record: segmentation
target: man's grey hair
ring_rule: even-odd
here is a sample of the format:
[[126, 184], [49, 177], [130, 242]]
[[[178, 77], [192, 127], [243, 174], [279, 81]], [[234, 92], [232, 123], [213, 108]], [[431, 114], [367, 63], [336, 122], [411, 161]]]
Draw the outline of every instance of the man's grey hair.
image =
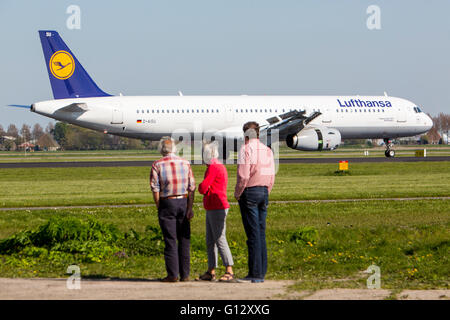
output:
[[218, 142], [216, 141], [212, 141], [204, 144], [203, 149], [203, 158], [204, 162], [208, 164], [210, 163], [212, 159], [217, 158], [219, 157], [218, 144]]
[[259, 138], [260, 128], [258, 123], [254, 121], [249, 121], [243, 125], [243, 128], [244, 136], [250, 139], [257, 138]]
[[166, 136], [160, 139], [158, 146], [158, 150], [160, 153], [160, 154], [164, 156], [170, 153], [175, 153], [176, 151], [176, 149], [175, 140], [170, 137]]

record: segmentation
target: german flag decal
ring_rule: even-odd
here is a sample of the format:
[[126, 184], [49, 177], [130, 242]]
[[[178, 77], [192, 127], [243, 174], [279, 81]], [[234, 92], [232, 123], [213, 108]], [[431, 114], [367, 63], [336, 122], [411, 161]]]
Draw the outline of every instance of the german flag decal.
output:
[[142, 120], [139, 119], [138, 121], [137, 119], [137, 123], [142, 123]]

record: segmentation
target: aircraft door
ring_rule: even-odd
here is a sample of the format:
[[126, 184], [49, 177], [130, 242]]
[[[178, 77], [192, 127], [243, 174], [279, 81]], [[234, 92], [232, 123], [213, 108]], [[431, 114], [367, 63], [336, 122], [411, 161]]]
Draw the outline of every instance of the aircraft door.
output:
[[230, 123], [234, 121], [234, 113], [233, 106], [229, 105], [227, 105], [226, 107], [225, 105], [226, 116], [226, 120], [229, 124]]
[[123, 124], [123, 112], [121, 108], [117, 106], [114, 106], [112, 110], [112, 117], [111, 124]]
[[330, 110], [329, 108], [325, 108], [321, 110], [322, 114], [320, 117], [322, 118], [322, 123], [326, 124], [330, 124], [332, 121]]
[[404, 108], [399, 107], [398, 109], [397, 107], [397, 122], [400, 123], [406, 122], [406, 113]]

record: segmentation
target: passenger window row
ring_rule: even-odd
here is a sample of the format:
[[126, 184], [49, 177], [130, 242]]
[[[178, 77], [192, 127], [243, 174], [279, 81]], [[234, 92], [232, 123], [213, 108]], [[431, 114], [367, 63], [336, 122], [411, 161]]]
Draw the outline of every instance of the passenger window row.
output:
[[145, 109], [138, 109], [135, 111], [139, 114], [140, 113], [144, 114], [147, 113], [147, 114], [152, 113], [220, 113], [218, 109]]
[[[204, 108], [200, 109], [196, 108], [176, 109], [161, 109], [157, 108], [155, 109], [137, 109], [135, 112], [144, 114], [155, 113], [220, 113], [220, 109], [206, 109]], [[273, 112], [277, 113], [279, 109], [266, 108], [262, 109], [252, 108], [240, 108], [235, 110], [236, 113], [271, 113]], [[291, 108], [289, 109], [284, 108], [284, 109], [279, 110], [283, 113], [295, 110]]]

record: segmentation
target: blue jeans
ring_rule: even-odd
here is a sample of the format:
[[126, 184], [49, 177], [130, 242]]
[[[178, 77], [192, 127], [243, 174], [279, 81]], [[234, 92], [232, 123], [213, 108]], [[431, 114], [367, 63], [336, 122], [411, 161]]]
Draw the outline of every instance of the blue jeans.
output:
[[266, 223], [268, 199], [268, 191], [267, 187], [259, 186], [246, 188], [239, 199], [239, 204], [244, 228], [247, 236], [249, 277], [253, 278], [264, 279], [267, 271], [267, 263], [266, 228]]

